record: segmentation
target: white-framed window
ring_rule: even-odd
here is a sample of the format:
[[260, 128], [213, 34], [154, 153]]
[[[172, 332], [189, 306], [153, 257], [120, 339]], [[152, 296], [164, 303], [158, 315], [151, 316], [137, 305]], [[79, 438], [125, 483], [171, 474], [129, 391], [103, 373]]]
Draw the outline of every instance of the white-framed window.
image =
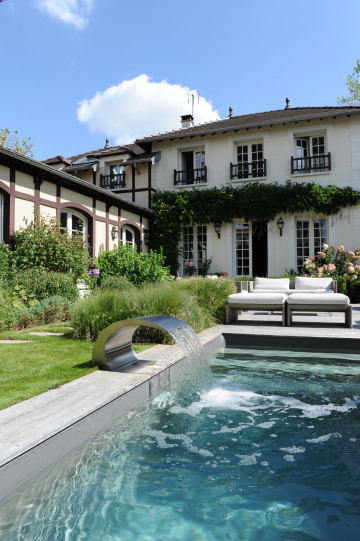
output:
[[4, 198], [2, 194], [0, 192], [0, 242], [3, 242], [4, 240]]
[[121, 229], [121, 245], [124, 246], [127, 244], [130, 244], [134, 250], [136, 246], [135, 238], [135, 234], [134, 230], [129, 227], [125, 226], [124, 225]]
[[316, 257], [317, 253], [322, 250], [323, 243], [327, 243], [328, 234], [327, 233], [327, 218], [316, 218], [312, 220], [308, 219], [296, 219], [296, 263], [297, 271], [300, 272], [303, 268], [304, 263], [306, 258], [311, 257]]
[[323, 172], [331, 169], [330, 153], [327, 153], [326, 146], [326, 138], [324, 134], [313, 134], [315, 135], [301, 136], [295, 136], [294, 142], [295, 146], [295, 156], [292, 160], [292, 174], [302, 174]]
[[235, 272], [236, 276], [250, 276], [251, 271], [250, 260], [250, 240], [251, 240], [249, 223], [240, 223], [235, 225]]
[[183, 271], [185, 275], [185, 261], [187, 261], [193, 265], [197, 270], [198, 274], [201, 274], [203, 266], [207, 259], [207, 225], [199, 225], [195, 226], [183, 226]]
[[72, 236], [80, 234], [85, 242], [88, 232], [88, 220], [84, 215], [79, 212], [72, 209], [62, 209], [60, 215], [60, 222], [61, 228], [65, 231], [67, 231], [68, 235]]
[[253, 142], [237, 144], [236, 147], [236, 163], [231, 165], [231, 179], [245, 179], [258, 178], [266, 176], [266, 161], [264, 158], [263, 142], [259, 141], [255, 141]]
[[198, 148], [190, 150], [182, 151], [180, 153], [180, 159], [179, 170], [175, 171], [175, 180], [174, 178], [175, 185], [181, 185], [203, 183], [207, 181], [205, 159], [205, 149]]

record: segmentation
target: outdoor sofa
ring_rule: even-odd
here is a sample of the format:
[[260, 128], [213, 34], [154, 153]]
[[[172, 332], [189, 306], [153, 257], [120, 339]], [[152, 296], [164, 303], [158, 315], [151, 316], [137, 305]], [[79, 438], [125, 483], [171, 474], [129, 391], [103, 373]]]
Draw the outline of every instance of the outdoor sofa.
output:
[[238, 314], [245, 310], [253, 310], [280, 311], [282, 316], [282, 325], [290, 326], [292, 322], [292, 317], [295, 312], [343, 312], [345, 316], [345, 323], [347, 327], [352, 328], [352, 312], [349, 298], [345, 295], [337, 293], [337, 282], [329, 278], [295, 277], [294, 281], [287, 278], [272, 279], [266, 278], [255, 278], [254, 282], [248, 282], [248, 291], [243, 291], [229, 296], [226, 308], [226, 324], [238, 319]]

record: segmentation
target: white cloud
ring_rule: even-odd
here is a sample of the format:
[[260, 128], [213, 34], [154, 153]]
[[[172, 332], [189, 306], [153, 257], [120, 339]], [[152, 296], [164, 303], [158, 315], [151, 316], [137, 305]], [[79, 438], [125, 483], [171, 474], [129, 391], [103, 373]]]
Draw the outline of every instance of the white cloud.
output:
[[142, 74], [131, 80], [124, 81], [118, 85], [97, 93], [92, 99], [82, 101], [79, 105], [77, 113], [80, 121], [88, 124], [93, 132], [98, 131], [116, 139], [114, 144], [123, 144], [130, 143], [138, 138], [179, 128], [181, 127], [180, 120], [181, 115], [190, 114], [192, 109], [191, 98], [192, 94], [196, 96], [194, 102], [194, 116], [196, 124], [218, 119], [219, 117], [217, 110], [213, 110], [212, 104], [202, 97], [197, 98], [197, 92], [183, 86], [171, 84], [166, 81], [158, 83], [152, 82], [146, 74]]
[[52, 17], [59, 19], [63, 22], [74, 26], [80, 29], [84, 28], [87, 25], [89, 16], [93, 7], [94, 0], [35, 0], [35, 5], [41, 10], [48, 13]]

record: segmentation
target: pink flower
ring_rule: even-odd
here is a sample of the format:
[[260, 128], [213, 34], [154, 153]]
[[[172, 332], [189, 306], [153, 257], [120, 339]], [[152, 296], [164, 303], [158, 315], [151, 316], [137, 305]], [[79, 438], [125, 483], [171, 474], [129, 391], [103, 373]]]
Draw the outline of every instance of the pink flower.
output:
[[311, 269], [315, 269], [316, 267], [315, 263], [312, 262], [306, 266], [308, 267], [306, 268]]
[[324, 267], [318, 267], [318, 273], [323, 273], [324, 271]]
[[335, 264], [331, 263], [329, 265], [328, 263], [327, 269], [329, 272], [333, 272], [336, 268]]
[[338, 246], [337, 250], [340, 252], [344, 252], [344, 245], [339, 245], [341, 246]]
[[354, 273], [355, 269], [354, 270], [354, 266], [351, 265], [347, 267], [347, 271], [350, 273]]
[[357, 280], [357, 276], [356, 275], [352, 275], [348, 277], [349, 281], [353, 281]]
[[354, 252], [352, 251], [347, 251], [346, 254], [349, 258], [353, 258], [356, 257]]
[[323, 273], [322, 272], [318, 272], [317, 277], [323, 277]]
[[359, 274], [360, 272], [360, 265], [356, 265], [355, 268], [355, 273]]
[[318, 252], [317, 257], [319, 259], [324, 259], [326, 256], [325, 252]]

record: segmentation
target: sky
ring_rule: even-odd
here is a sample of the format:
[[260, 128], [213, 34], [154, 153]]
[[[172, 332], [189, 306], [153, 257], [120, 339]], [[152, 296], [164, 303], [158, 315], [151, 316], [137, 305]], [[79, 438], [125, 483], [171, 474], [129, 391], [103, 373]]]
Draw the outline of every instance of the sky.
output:
[[102, 148], [108, 136], [111, 145], [128, 144], [139, 138], [180, 128], [180, 115], [193, 113], [196, 124], [227, 117], [231, 106], [235, 116], [285, 108], [287, 96], [291, 107], [324, 106], [337, 105], [337, 97], [347, 94], [346, 79], [360, 57], [359, 0], [269, 0], [138, 0], [131, 2], [120, 0], [3, 0], [0, 4], [0, 128], [17, 131], [21, 140], [31, 136], [34, 157], [40, 161], [60, 154], [66, 157]]

